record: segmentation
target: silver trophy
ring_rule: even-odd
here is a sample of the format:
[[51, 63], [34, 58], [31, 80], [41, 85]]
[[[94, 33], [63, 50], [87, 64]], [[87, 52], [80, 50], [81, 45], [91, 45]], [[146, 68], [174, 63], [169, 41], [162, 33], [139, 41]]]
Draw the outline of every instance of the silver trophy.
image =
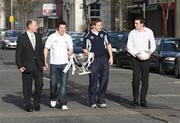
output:
[[83, 54], [85, 53], [81, 53], [79, 54], [75, 54], [75, 59], [74, 59], [77, 64], [75, 64], [76, 68], [80, 69], [79, 70], [79, 75], [82, 75], [91, 73], [89, 69], [88, 68], [93, 61], [94, 59], [94, 54], [92, 53], [88, 53], [88, 55]]

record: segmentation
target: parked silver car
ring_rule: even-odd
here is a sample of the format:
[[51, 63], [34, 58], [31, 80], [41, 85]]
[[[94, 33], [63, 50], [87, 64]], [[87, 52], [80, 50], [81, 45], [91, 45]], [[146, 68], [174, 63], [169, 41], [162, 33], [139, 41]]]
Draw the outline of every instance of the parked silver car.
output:
[[12, 49], [16, 48], [17, 44], [17, 42], [16, 42], [18, 37], [22, 32], [18, 30], [6, 30], [6, 31], [3, 38], [2, 45], [2, 49]]

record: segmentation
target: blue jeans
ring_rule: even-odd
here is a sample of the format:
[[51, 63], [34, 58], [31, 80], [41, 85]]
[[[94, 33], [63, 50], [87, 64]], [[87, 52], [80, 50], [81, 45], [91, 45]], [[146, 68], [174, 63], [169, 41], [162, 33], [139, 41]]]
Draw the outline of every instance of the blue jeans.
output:
[[51, 64], [50, 67], [50, 86], [51, 92], [50, 99], [56, 101], [54, 100], [58, 99], [59, 103], [63, 105], [67, 104], [66, 98], [67, 92], [67, 86], [68, 76], [68, 72], [66, 73], [63, 72], [64, 68], [65, 68], [66, 64], [59, 65], [55, 65]]

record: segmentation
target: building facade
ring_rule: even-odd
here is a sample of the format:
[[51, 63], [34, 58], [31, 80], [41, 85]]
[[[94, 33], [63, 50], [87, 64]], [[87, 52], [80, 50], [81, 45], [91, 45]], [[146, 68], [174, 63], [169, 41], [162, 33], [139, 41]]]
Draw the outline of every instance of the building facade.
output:
[[111, 18], [111, 29], [117, 31], [127, 31], [128, 23], [128, 18], [127, 14], [128, 16], [127, 6], [130, 5], [131, 5], [131, 0], [112, 0], [111, 13], [112, 17]]
[[63, 19], [67, 22], [68, 30], [69, 31], [76, 31], [80, 32], [83, 31], [84, 27], [83, 9], [82, 5], [83, 3], [83, 1], [81, 0], [64, 0], [63, 3]]
[[180, 6], [179, 8], [180, 4], [180, 1], [178, 0], [176, 0], [176, 37], [180, 38], [180, 22], [179, 24], [180, 20]]
[[[36, 19], [38, 22], [40, 27], [47, 28], [55, 28], [55, 25], [58, 18], [62, 19], [63, 17], [62, 13], [63, 13], [62, 8], [63, 4], [62, 2], [63, 0], [25, 0], [23, 1], [17, 1], [13, 3], [13, 12], [12, 12], [15, 19], [14, 25], [14, 29], [23, 30], [25, 29], [25, 24], [28, 19]], [[8, 1], [2, 0], [1, 1], [5, 1], [5, 13], [6, 13], [4, 17], [5, 17], [5, 24], [7, 29], [9, 29], [11, 28], [11, 24], [9, 21], [9, 16], [11, 15], [11, 11], [10, 7], [11, 3], [10, 0], [6, 0]], [[0, 2], [2, 7], [2, 3], [4, 2]], [[57, 3], [57, 7], [56, 9], [56, 5]], [[1, 11], [0, 13], [2, 14]]]
[[[146, 21], [146, 26], [151, 28], [154, 32], [156, 36], [162, 35], [169, 36], [176, 36], [176, 1], [174, 0], [132, 0], [132, 4], [127, 7], [128, 11], [128, 20], [129, 22], [128, 29], [132, 29], [134, 26], [133, 22], [135, 18], [136, 17], [141, 16], [139, 17], [144, 17]], [[146, 6], [143, 6], [144, 5]]]
[[[83, 0], [64, 0], [63, 3], [63, 19], [68, 23], [68, 27], [69, 31], [74, 31], [81, 32], [85, 31], [88, 25], [84, 24], [86, 23], [85, 16], [85, 14], [83, 6]], [[111, 0], [99, 0], [99, 2], [90, 6], [89, 5], [88, 12], [89, 12], [88, 16], [90, 19], [90, 20], [94, 18], [101, 18], [103, 22], [103, 27], [104, 27], [109, 30], [111, 30]], [[96, 1], [94, 0], [86, 0], [87, 5], [92, 3]]]
[[58, 6], [62, 6], [60, 5], [62, 4], [60, 0], [56, 1], [48, 0], [42, 0], [40, 1], [34, 6], [32, 10], [28, 12], [28, 16], [27, 14], [28, 19], [32, 19], [31, 18], [37, 19], [39, 26], [40, 27], [44, 28], [45, 29], [52, 29], [56, 28], [56, 23], [59, 18], [63, 19], [62, 18], [62, 15], [59, 10], [58, 14], [57, 11], [56, 4], [57, 2]]
[[6, 27], [6, 22], [5, 9], [5, 4], [4, 0], [0, 0], [1, 5], [0, 6], [0, 29], [5, 29]]

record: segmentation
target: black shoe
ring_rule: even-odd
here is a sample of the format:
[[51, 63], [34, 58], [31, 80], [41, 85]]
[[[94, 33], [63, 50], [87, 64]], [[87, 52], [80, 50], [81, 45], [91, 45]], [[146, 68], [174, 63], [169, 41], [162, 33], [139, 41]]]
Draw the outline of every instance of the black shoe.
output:
[[145, 101], [141, 101], [140, 104], [142, 107], [147, 107], [147, 102]]
[[135, 99], [131, 102], [131, 106], [138, 106], [138, 101], [139, 100]]
[[40, 104], [34, 104], [34, 107], [35, 111], [40, 111]]
[[33, 108], [32, 105], [26, 105], [25, 108], [26, 111], [29, 112], [33, 112]]

